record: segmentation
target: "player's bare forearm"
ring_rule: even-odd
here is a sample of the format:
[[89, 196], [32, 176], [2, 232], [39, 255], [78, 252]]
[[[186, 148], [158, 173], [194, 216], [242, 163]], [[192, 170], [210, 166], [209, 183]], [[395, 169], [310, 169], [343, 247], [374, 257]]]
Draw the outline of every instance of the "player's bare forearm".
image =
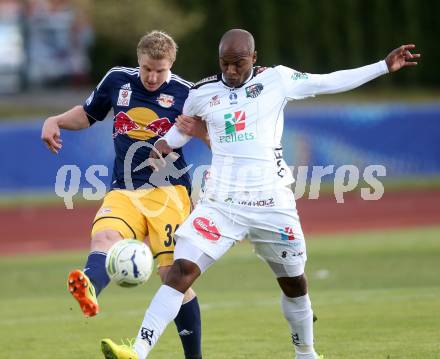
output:
[[43, 125], [41, 137], [42, 140], [50, 151], [56, 154], [62, 149], [62, 143], [60, 129], [79, 130], [90, 126], [87, 116], [82, 106], [76, 106], [71, 109], [61, 114], [47, 118]]

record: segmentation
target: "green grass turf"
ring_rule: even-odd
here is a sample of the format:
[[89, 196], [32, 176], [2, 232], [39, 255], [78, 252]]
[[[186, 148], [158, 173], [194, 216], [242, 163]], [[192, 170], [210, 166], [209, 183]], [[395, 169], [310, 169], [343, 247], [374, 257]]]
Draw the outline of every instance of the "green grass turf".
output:
[[[440, 226], [419, 229], [314, 237], [308, 240], [309, 261], [307, 267], [313, 306], [319, 318], [315, 325], [316, 347], [328, 359], [440, 359]], [[66, 291], [65, 278], [68, 271], [83, 264], [86, 253], [61, 253], [48, 255], [19, 256], [0, 259], [1, 292], [0, 301], [0, 357], [27, 359], [102, 358], [99, 342], [102, 337], [117, 339], [135, 336], [148, 302], [159, 285], [157, 276], [141, 288], [123, 289], [112, 285], [103, 294], [100, 301], [102, 312], [97, 318], [85, 319]], [[270, 271], [253, 253], [250, 245], [243, 244], [235, 247], [200, 279], [196, 286], [202, 306], [204, 357], [208, 359], [247, 358], [258, 359], [293, 358], [288, 329], [279, 309], [279, 291]], [[150, 357], [159, 359], [182, 358], [179, 342], [172, 323]]]

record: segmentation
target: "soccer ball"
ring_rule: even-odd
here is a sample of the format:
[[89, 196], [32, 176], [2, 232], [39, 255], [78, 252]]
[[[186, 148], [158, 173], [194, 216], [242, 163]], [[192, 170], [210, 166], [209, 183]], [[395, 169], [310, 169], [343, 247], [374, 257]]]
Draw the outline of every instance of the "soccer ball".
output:
[[153, 256], [148, 246], [144, 243], [140, 241], [132, 239], [125, 239], [117, 242], [111, 247], [107, 255], [105, 264], [107, 272], [111, 280], [121, 287], [134, 287], [145, 283], [149, 278], [153, 270]]

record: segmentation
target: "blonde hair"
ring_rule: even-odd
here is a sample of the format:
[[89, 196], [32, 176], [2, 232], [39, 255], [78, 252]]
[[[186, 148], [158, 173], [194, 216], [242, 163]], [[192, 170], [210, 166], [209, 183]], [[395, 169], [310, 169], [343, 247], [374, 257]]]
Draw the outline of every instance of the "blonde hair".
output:
[[152, 59], [159, 60], [168, 59], [172, 62], [174, 62], [176, 58], [177, 49], [177, 45], [171, 36], [164, 32], [160, 31], [154, 30], [143, 36], [140, 40], [137, 47], [137, 56], [139, 57], [146, 54]]

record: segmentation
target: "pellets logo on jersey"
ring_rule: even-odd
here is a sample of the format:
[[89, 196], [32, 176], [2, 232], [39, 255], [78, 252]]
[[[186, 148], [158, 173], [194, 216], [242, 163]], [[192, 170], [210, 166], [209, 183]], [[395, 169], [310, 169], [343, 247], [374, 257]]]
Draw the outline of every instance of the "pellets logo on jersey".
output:
[[237, 111], [233, 113], [235, 114], [228, 113], [224, 115], [225, 125], [225, 131], [226, 135], [241, 131], [245, 129], [246, 114], [245, 111]]
[[164, 94], [161, 93], [159, 97], [157, 99], [157, 103], [161, 106], [165, 108], [170, 108], [175, 102], [174, 97], [170, 95]]
[[219, 231], [214, 222], [204, 217], [196, 217], [193, 221], [192, 223], [195, 230], [201, 235], [205, 238], [212, 241], [216, 241], [220, 239], [221, 236]]
[[147, 108], [141, 107], [137, 107], [131, 109], [126, 112], [121, 111], [115, 116], [114, 123], [114, 132], [113, 136], [114, 138], [120, 135], [126, 135], [133, 139], [142, 140], [146, 140], [158, 136], [164, 136], [172, 126], [172, 122], [166, 117], [161, 118], [153, 111]]
[[256, 133], [253, 131], [246, 131], [246, 111], [236, 111], [233, 113], [228, 113], [224, 114], [225, 126], [225, 135], [220, 135], [219, 140], [220, 143], [229, 143], [240, 142], [250, 140], [254, 140], [256, 137]]

